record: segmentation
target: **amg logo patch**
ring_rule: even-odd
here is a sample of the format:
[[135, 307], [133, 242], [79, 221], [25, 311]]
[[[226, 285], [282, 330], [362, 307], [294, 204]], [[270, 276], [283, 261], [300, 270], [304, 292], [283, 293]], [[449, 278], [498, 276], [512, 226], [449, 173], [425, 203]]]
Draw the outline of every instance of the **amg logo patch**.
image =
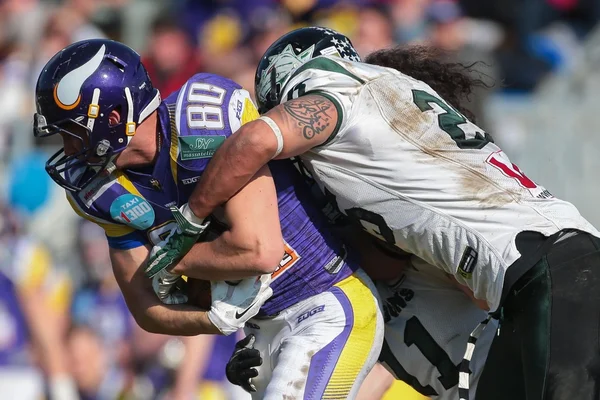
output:
[[466, 279], [470, 279], [472, 277], [472, 273], [476, 265], [478, 254], [471, 246], [467, 246], [464, 252], [458, 267], [458, 273]]

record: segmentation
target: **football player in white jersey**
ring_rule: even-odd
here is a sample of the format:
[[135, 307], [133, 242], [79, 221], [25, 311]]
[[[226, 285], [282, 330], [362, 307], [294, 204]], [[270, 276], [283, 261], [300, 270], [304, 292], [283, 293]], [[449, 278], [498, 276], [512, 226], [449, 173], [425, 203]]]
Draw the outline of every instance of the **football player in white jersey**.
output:
[[[188, 201], [197, 226], [219, 205], [226, 201], [271, 159], [299, 156], [321, 187], [333, 194], [342, 212], [358, 221], [365, 230], [445, 271], [473, 292], [475, 298], [485, 301], [493, 315], [500, 317], [501, 332], [494, 342], [488, 363], [495, 363], [503, 373], [503, 379], [489, 379], [479, 385], [485, 399], [527, 398], [532, 399], [556, 399], [567, 394], [578, 399], [594, 399], [600, 382], [598, 326], [600, 316], [600, 233], [580, 215], [574, 205], [559, 199], [527, 177], [493, 141], [491, 137], [459, 111], [461, 106], [452, 100], [453, 86], [466, 87], [448, 65], [416, 55], [412, 58], [403, 57], [403, 49], [391, 49], [381, 54], [387, 68], [361, 62], [349, 39], [333, 30], [315, 27], [298, 29], [281, 37], [265, 52], [256, 72], [256, 92], [261, 113], [267, 114], [242, 128], [219, 148]], [[505, 385], [505, 380], [521, 383], [519, 394], [507, 391], [516, 385]], [[163, 248], [166, 253], [178, 241], [175, 234]], [[503, 357], [493, 357], [495, 346]]]
[[[376, 281], [379, 294], [383, 300], [385, 320], [385, 340], [379, 360], [396, 379], [404, 381], [417, 392], [428, 398], [439, 400], [458, 400], [459, 370], [471, 331], [487, 315], [442, 271], [413, 256], [405, 270], [399, 277], [386, 281]], [[227, 366], [227, 376], [231, 382], [251, 391], [252, 378], [261, 372], [253, 368], [262, 365], [262, 358], [259, 352], [249, 346], [247, 338], [239, 342]], [[492, 320], [477, 342], [470, 365], [470, 399], [475, 399], [479, 380], [483, 373], [487, 356], [498, 325], [496, 320]], [[361, 265], [374, 277], [382, 267], [394, 268], [399, 272], [398, 261], [378, 252], [370, 253], [371, 263], [363, 261]]]
[[[315, 199], [328, 217], [337, 234], [345, 239], [347, 245], [360, 251], [360, 263], [363, 268], [376, 283], [378, 293], [383, 302], [385, 325], [385, 339], [379, 360], [394, 377], [410, 385], [415, 391], [412, 396], [419, 394], [435, 400], [454, 400], [458, 398], [459, 370], [471, 331], [486, 317], [485, 305], [472, 301], [471, 293], [464, 289], [448, 274], [416, 257], [390, 250], [378, 239], [352, 227], [344, 217], [315, 190]], [[232, 382], [251, 392], [252, 378], [260, 374], [261, 354], [249, 344], [248, 337], [236, 344], [236, 349], [227, 366], [227, 377]], [[475, 399], [478, 383], [483, 372], [486, 359], [498, 325], [497, 320], [491, 320], [477, 342], [470, 365], [470, 399]], [[368, 379], [362, 386], [371, 384]], [[370, 373], [378, 373], [376, 368]]]

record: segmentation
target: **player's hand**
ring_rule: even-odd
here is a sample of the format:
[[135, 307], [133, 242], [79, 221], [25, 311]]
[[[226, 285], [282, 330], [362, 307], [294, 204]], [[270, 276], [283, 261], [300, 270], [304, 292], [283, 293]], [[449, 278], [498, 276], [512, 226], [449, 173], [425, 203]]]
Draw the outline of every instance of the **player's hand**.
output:
[[182, 282], [183, 280], [180, 275], [171, 273], [164, 269], [155, 274], [152, 280], [152, 286], [154, 291], [158, 297], [163, 303], [171, 305], [188, 303], [188, 298], [178, 286], [177, 284]]
[[213, 324], [225, 335], [231, 334], [244, 327], [246, 322], [257, 314], [264, 303], [267, 300], [272, 296], [273, 292], [270, 286], [271, 278], [271, 274], [265, 274], [258, 277], [253, 277], [245, 279], [234, 284], [223, 281], [219, 282], [211, 282], [211, 290], [212, 302], [208, 317]]
[[236, 343], [234, 351], [226, 366], [226, 374], [227, 378], [232, 384], [240, 386], [249, 393], [256, 392], [256, 387], [252, 382], [252, 378], [257, 377], [259, 373], [255, 367], [262, 365], [262, 359], [259, 351], [253, 347], [255, 340], [255, 336], [251, 334]]
[[162, 241], [152, 248], [145, 271], [146, 276], [151, 278], [159, 272], [165, 269], [170, 269], [177, 264], [180, 259], [186, 254], [197, 241], [202, 233], [206, 230], [210, 222], [208, 219], [201, 219], [195, 216], [188, 206], [187, 202], [179, 208], [173, 207], [170, 208], [177, 224], [176, 228], [172, 230], [165, 240]]

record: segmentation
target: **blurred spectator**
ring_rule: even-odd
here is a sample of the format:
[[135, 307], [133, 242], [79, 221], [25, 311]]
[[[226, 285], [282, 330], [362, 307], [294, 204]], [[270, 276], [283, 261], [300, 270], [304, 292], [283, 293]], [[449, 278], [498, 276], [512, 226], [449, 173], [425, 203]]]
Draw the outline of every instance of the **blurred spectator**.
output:
[[142, 61], [148, 72], [155, 87], [158, 88], [164, 98], [174, 91], [179, 89], [190, 77], [196, 73], [201, 72], [201, 64], [192, 42], [183, 29], [173, 19], [172, 18], [159, 18], [153, 25], [149, 47], [145, 56]]
[[436, 0], [427, 8], [427, 15], [428, 19], [431, 23], [431, 28], [429, 36], [429, 40], [433, 46], [448, 52], [460, 52], [463, 48], [466, 42], [464, 20], [462, 12], [459, 5], [454, 0]]
[[358, 19], [358, 28], [356, 34], [352, 39], [353, 44], [361, 57], [364, 57], [372, 52], [380, 49], [392, 47], [394, 44], [394, 26], [388, 9], [383, 7], [369, 6], [362, 9], [359, 14]]
[[425, 12], [431, 0], [399, 0], [391, 2], [391, 15], [395, 23], [395, 38], [398, 43], [405, 43], [418, 42], [424, 39], [426, 32], [426, 25]]
[[68, 301], [69, 293], [63, 276], [53, 267], [51, 258], [45, 248], [22, 233], [22, 223], [15, 213], [4, 205], [0, 205], [0, 390], [4, 398], [33, 399], [41, 399], [47, 389], [51, 400], [76, 400], [77, 395], [69, 373], [67, 354], [63, 337], [66, 325], [65, 314], [65, 306]]
[[459, 3], [453, 0], [433, 0], [425, 10], [426, 20], [429, 26], [427, 44], [442, 51], [447, 61], [458, 62], [472, 67], [468, 71], [473, 78], [482, 80], [488, 87], [476, 87], [466, 101], [470, 110], [476, 117], [479, 126], [486, 128], [484, 112], [484, 105], [488, 97], [498, 88], [497, 77], [497, 68], [494, 64], [492, 52], [497, 43], [493, 40], [485, 41], [475, 36], [477, 26], [470, 24], [464, 15]]
[[74, 326], [69, 332], [67, 340], [70, 357], [70, 365], [80, 396], [82, 400], [116, 400], [125, 396], [128, 390], [124, 373], [122, 369], [110, 363], [109, 358], [102, 343], [102, 340], [95, 331], [88, 327], [82, 326]]
[[237, 335], [223, 336], [200, 335], [200, 336], [182, 338], [185, 346], [185, 352], [174, 378], [174, 384], [169, 396], [169, 400], [182, 400], [196, 397], [201, 399], [220, 400], [240, 400], [246, 396], [244, 391], [228, 382], [225, 375], [225, 367], [228, 360], [233, 351], [235, 344], [238, 339]]
[[199, 41], [199, 51], [204, 62], [204, 70], [208, 72], [216, 73], [229, 78], [250, 63], [253, 63], [252, 56], [248, 49], [239, 46], [243, 37], [241, 21], [235, 13], [224, 13], [218, 14], [204, 25], [200, 32]]
[[122, 368], [127, 368], [130, 363], [131, 352], [129, 342], [132, 338], [132, 330], [133, 320], [113, 275], [110, 261], [108, 247], [103, 229], [91, 222], [81, 219], [78, 226], [77, 245], [84, 273], [84, 285], [75, 293], [71, 309], [71, 316], [73, 324], [80, 326], [86, 326], [94, 332], [101, 342], [107, 362], [118, 365]]
[[[0, 119], [0, 162], [8, 162], [11, 157], [11, 152], [15, 147], [19, 147], [23, 150], [24, 145], [15, 144], [15, 132], [18, 131], [18, 124], [24, 117], [23, 109], [28, 109], [29, 99], [27, 88], [28, 79], [27, 72], [27, 56], [14, 37], [13, 38], [0, 36], [0, 91], [2, 95], [0, 98]], [[26, 139], [25, 144], [31, 142]]]
[[55, 23], [57, 28], [69, 37], [71, 43], [86, 39], [95, 38], [101, 38], [105, 37], [104, 33], [91, 21], [102, 2], [95, 0], [65, 0], [60, 7], [54, 13], [52, 17], [56, 19]]
[[4, 0], [0, 2], [0, 32], [7, 36], [11, 37], [16, 41], [18, 45], [30, 49], [36, 44], [42, 34], [42, 29], [47, 12], [47, 4], [38, 0]]

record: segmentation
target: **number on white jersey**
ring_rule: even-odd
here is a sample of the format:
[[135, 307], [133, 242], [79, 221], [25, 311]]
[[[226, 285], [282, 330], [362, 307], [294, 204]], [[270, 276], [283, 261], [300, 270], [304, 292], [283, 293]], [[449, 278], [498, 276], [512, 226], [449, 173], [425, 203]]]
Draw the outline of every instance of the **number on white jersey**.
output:
[[[436, 369], [439, 373], [439, 377], [437, 378], [445, 389], [449, 389], [458, 384], [459, 372], [459, 365], [454, 365], [448, 355], [444, 350], [435, 340], [418, 319], [414, 316], [407, 320], [404, 332], [404, 341], [407, 346], [416, 346], [423, 355]], [[409, 374], [398, 359], [394, 355], [387, 342], [384, 342], [379, 361], [390, 369], [398, 380], [402, 380], [411, 386], [420, 393], [426, 396], [433, 396], [438, 395], [437, 391], [430, 385], [423, 386], [416, 377]]]

